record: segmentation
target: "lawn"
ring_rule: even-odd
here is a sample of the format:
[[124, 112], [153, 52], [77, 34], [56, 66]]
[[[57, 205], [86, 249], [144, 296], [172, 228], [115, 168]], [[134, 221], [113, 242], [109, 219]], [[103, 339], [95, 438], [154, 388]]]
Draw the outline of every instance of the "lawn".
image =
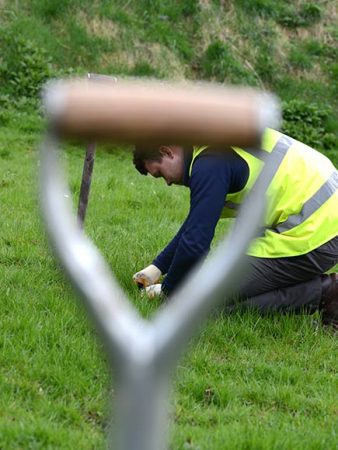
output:
[[[0, 449], [104, 449], [114, 387], [105, 357], [91, 324], [51, 254], [40, 218], [38, 182], [39, 153], [43, 124], [37, 113], [37, 99], [41, 86], [46, 79], [90, 72], [121, 76], [149, 76], [162, 79], [203, 79], [224, 83], [247, 84], [275, 92], [283, 102], [283, 131], [326, 153], [338, 167], [337, 123], [338, 64], [337, 2], [333, 0], [308, 1], [236, 0], [230, 2], [211, 0], [139, 0], [135, 1], [43, 0], [0, 0], [0, 227], [0, 300], [2, 308], [0, 319]], [[254, 314], [223, 316], [219, 313], [214, 315], [191, 342], [175, 373], [171, 406], [170, 449], [205, 450], [338, 449], [338, 362], [337, 337], [320, 328], [318, 316], [259, 317]], [[142, 177], [133, 168], [129, 150], [110, 145], [98, 148], [85, 231], [101, 251], [133, 303], [143, 316], [150, 317], [160, 304], [146, 301], [131, 281], [133, 273], [147, 265], [175, 233], [186, 215], [189, 203], [189, 190], [176, 187], [166, 187], [163, 181]], [[76, 209], [84, 154], [83, 145], [68, 144], [62, 155]], [[216, 241], [223, 235], [227, 224], [221, 223], [216, 234]]]
[[[1, 164], [0, 187], [1, 222], [0, 271], [1, 278], [0, 297], [2, 307], [0, 343], [0, 449], [105, 449], [105, 434], [109, 420], [109, 403], [114, 397], [114, 389], [106, 361], [91, 325], [51, 255], [41, 223], [38, 202], [38, 151], [43, 125], [35, 112], [27, 110], [9, 113], [2, 121], [0, 132], [0, 156]], [[231, 449], [336, 449], [338, 445], [338, 363], [337, 338], [318, 327], [318, 316], [290, 316], [261, 318], [253, 314], [227, 317], [220, 315], [212, 317], [190, 344], [176, 371], [171, 409], [172, 425], [170, 440], [172, 449], [216, 450]], [[159, 305], [145, 301], [131, 281], [133, 273], [148, 264], [174, 234], [187, 213], [189, 192], [185, 189], [165, 186], [163, 181], [142, 177], [133, 169], [130, 153], [124, 149], [106, 146], [99, 149], [94, 169], [93, 184], [85, 230], [102, 252], [131, 300], [144, 316], [148, 317]], [[84, 155], [82, 145], [68, 145], [63, 155], [76, 208]]]

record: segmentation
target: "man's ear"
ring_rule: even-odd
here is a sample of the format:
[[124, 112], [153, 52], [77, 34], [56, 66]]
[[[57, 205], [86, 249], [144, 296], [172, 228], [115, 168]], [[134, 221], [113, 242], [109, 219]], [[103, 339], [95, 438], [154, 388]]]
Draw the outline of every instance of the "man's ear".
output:
[[170, 157], [168, 158], [173, 159], [174, 155], [174, 153], [171, 147], [167, 146], [162, 146], [159, 148], [159, 152], [163, 158], [163, 156], [165, 156]]

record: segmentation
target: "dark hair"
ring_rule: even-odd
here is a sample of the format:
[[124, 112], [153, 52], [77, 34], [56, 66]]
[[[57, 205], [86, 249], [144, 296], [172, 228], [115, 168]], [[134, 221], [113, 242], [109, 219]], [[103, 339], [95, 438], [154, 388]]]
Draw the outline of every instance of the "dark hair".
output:
[[162, 156], [160, 150], [161, 145], [156, 145], [136, 144], [133, 153], [133, 163], [136, 169], [143, 175], [147, 175], [148, 171], [145, 167], [145, 161], [162, 161]]

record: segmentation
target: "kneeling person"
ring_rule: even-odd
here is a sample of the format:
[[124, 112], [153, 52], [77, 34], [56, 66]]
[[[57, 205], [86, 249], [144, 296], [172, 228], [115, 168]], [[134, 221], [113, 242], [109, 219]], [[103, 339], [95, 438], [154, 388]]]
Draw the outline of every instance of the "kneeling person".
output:
[[[335, 274], [329, 275], [323, 274], [338, 263], [338, 172], [328, 158], [311, 148], [275, 130], [267, 129], [264, 133], [261, 150], [242, 149], [235, 146], [225, 150], [203, 147], [187, 149], [176, 145], [165, 145], [153, 148], [137, 146], [134, 151], [134, 165], [141, 174], [165, 179], [168, 185], [177, 184], [190, 188], [190, 211], [185, 221], [174, 238], [149, 266], [134, 275], [134, 281], [144, 286], [149, 297], [160, 295], [169, 296], [183, 280], [192, 267], [208, 254], [218, 220], [223, 217], [234, 217], [239, 206], [252, 187], [263, 166], [264, 154], [274, 152], [278, 153], [279, 164], [267, 191], [267, 211], [265, 217], [265, 230], [262, 236], [254, 240], [248, 251], [250, 269], [238, 294], [241, 300], [239, 308], [255, 307], [262, 312], [272, 311], [291, 312], [313, 312], [321, 309], [323, 323], [338, 328], [338, 279]], [[162, 284], [157, 284], [162, 274], [167, 274]]]

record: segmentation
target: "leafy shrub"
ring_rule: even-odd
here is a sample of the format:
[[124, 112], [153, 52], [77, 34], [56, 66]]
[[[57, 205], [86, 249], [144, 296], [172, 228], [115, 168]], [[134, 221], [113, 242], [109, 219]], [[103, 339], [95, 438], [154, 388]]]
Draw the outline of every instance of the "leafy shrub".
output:
[[201, 60], [201, 66], [202, 76], [208, 78], [212, 78], [218, 81], [222, 82], [226, 80], [238, 84], [246, 84], [257, 85], [257, 81], [254, 76], [233, 54], [229, 45], [219, 40], [216, 40], [208, 46]]
[[319, 150], [337, 149], [337, 138], [334, 134], [330, 126], [330, 119], [334, 113], [328, 108], [312, 103], [308, 103], [302, 100], [291, 100], [288, 102], [283, 102], [282, 106], [283, 110], [283, 124], [282, 128], [285, 133]]
[[13, 96], [18, 97], [36, 98], [40, 90], [43, 83], [52, 76], [52, 68], [50, 58], [45, 50], [36, 46], [32, 41], [17, 37], [8, 37], [3, 40], [4, 55], [4, 61], [0, 69], [0, 84], [2, 91]]

